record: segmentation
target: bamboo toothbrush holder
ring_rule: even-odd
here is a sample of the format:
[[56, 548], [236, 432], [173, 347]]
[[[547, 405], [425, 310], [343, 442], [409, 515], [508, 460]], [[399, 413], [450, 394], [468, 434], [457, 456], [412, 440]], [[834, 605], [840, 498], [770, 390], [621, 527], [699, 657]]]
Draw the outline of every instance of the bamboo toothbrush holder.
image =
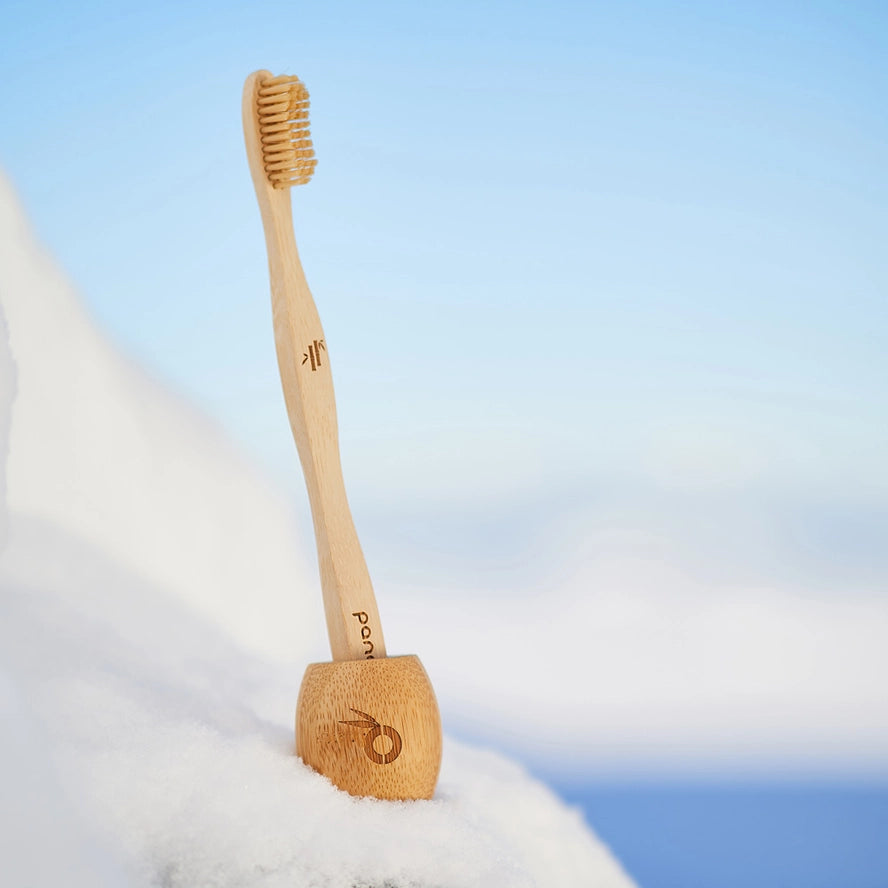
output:
[[303, 678], [296, 710], [296, 751], [305, 763], [330, 779], [337, 787], [354, 795], [396, 800], [432, 798], [440, 766], [442, 746], [441, 722], [435, 695], [427, 675], [418, 657], [409, 655], [376, 659], [335, 661], [308, 665]]

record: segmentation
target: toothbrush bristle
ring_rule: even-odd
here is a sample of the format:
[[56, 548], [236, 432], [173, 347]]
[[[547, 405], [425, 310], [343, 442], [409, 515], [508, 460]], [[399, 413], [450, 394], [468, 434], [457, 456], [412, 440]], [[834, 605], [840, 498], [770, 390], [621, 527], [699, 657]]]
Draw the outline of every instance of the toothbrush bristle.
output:
[[264, 80], [260, 83], [257, 98], [257, 108], [264, 166], [270, 184], [277, 190], [307, 183], [313, 175], [317, 161], [310, 136], [308, 115], [309, 93], [302, 81], [296, 76], [282, 75]]

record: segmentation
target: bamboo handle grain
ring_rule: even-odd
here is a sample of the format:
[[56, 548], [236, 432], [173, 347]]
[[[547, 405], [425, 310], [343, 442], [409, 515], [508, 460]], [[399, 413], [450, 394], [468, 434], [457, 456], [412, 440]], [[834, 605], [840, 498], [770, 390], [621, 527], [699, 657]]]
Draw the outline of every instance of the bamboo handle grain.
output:
[[243, 102], [243, 119], [248, 157], [262, 217], [268, 255], [276, 351], [287, 411], [305, 477], [314, 526], [328, 633], [333, 660], [359, 660], [385, 657], [385, 646], [372, 584], [347, 501], [339, 453], [337, 421], [329, 352], [319, 316], [301, 265], [294, 236], [289, 189], [274, 189], [267, 180], [256, 121], [256, 93], [258, 81], [271, 75], [261, 70], [246, 80]]

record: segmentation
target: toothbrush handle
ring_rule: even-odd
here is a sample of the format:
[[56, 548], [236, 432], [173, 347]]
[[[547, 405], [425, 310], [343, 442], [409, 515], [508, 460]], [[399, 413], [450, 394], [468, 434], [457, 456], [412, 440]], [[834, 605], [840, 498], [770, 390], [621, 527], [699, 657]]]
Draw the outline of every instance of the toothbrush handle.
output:
[[268, 249], [275, 339], [278, 363], [289, 419], [303, 469], [310, 502], [316, 540], [325, 612], [333, 660], [379, 659], [387, 656], [372, 584], [347, 501], [340, 460], [335, 399], [328, 351], [320, 319], [300, 262], [293, 232], [290, 198], [288, 191], [274, 192], [264, 222]]

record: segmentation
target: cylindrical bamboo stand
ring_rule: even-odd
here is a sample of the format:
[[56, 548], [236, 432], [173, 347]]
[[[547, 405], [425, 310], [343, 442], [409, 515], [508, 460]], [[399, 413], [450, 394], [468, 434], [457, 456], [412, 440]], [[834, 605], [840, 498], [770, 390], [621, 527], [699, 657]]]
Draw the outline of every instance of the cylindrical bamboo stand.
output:
[[436, 784], [441, 758], [441, 727], [436, 698], [424, 668], [415, 655], [359, 661], [344, 661], [310, 664], [305, 672], [298, 700], [296, 716], [296, 751], [303, 761], [327, 777], [338, 787], [354, 795], [391, 799], [431, 798]]

